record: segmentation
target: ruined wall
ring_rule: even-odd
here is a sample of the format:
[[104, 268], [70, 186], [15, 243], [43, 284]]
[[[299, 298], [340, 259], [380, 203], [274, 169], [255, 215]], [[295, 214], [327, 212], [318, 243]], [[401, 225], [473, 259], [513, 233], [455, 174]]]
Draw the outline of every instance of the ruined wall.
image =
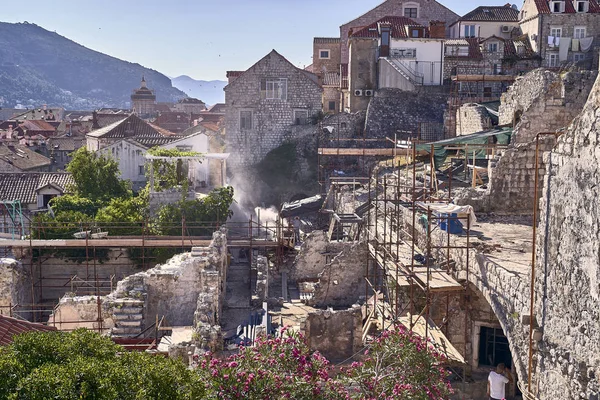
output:
[[473, 103], [468, 103], [461, 106], [456, 112], [456, 136], [465, 135], [484, 131], [490, 129], [492, 126], [492, 122], [489, 114], [486, 108], [481, 105]]
[[[8, 258], [0, 258], [0, 314], [5, 315], [11, 315], [11, 307], [20, 304], [32, 304], [31, 293], [31, 276], [28, 269], [21, 262]], [[17, 307], [14, 311], [18, 312], [21, 317], [27, 318], [28, 315], [19, 312], [22, 309]]]
[[312, 280], [316, 282], [314, 286], [314, 296], [309, 303], [318, 306], [349, 306], [355, 303], [365, 292], [365, 283], [364, 279], [365, 263], [367, 259], [367, 247], [365, 242], [329, 242], [325, 231], [315, 231], [307, 236], [295, 260], [289, 276], [291, 280], [300, 281]]
[[[509, 147], [491, 163], [490, 179], [482, 211], [531, 213], [535, 188], [535, 136], [541, 132], [555, 132], [567, 126], [580, 111], [585, 103], [597, 73], [592, 71], [557, 73], [541, 69], [537, 69], [518, 80], [502, 97], [499, 113], [499, 125], [514, 124], [514, 130]], [[545, 174], [545, 165], [542, 157], [543, 153], [552, 149], [554, 145], [553, 137], [545, 137], [540, 140], [540, 146], [538, 158], [540, 177]], [[541, 193], [542, 179], [538, 183], [538, 193]], [[457, 203], [462, 204], [463, 200], [457, 198]]]
[[300, 327], [300, 331], [305, 335], [311, 350], [318, 351], [329, 360], [334, 362], [338, 361], [342, 361], [356, 354], [363, 347], [362, 336], [362, 316], [360, 306], [355, 306], [346, 310], [322, 310], [309, 313]]
[[[148, 270], [131, 275], [118, 282], [116, 289], [107, 296], [100, 296], [103, 326], [116, 336], [135, 336], [156, 321], [156, 317], [165, 319], [164, 324], [168, 326], [199, 326], [211, 325], [209, 330], [212, 335], [215, 329], [211, 326], [219, 324], [227, 270], [227, 247], [225, 229], [214, 233], [210, 247], [194, 247], [192, 252], [176, 255], [165, 263]], [[49, 316], [49, 323], [64, 329], [72, 329], [76, 327], [98, 328], [98, 305], [96, 296], [87, 296], [75, 297], [68, 295], [61, 300], [53, 315]], [[203, 331], [196, 336], [199, 342], [204, 344]]]
[[420, 92], [407, 92], [396, 89], [379, 89], [371, 100], [367, 109], [366, 126], [366, 137], [371, 138], [379, 138], [392, 137], [400, 131], [409, 131], [413, 134], [401, 132], [397, 138], [419, 135], [420, 129], [425, 129], [424, 125], [437, 125], [441, 128], [444, 122], [444, 113], [449, 95], [443, 92], [443, 88], [437, 87], [422, 87]]
[[536, 319], [543, 332], [543, 336], [536, 352], [535, 385], [539, 399], [597, 399], [600, 394], [600, 324], [600, 271], [598, 257], [600, 237], [600, 177], [597, 170], [600, 160], [600, 142], [596, 124], [600, 114], [598, 107], [600, 100], [600, 83], [598, 79], [581, 114], [558, 140], [558, 144], [552, 152], [546, 155], [547, 169], [541, 201], [537, 246], [538, 251], [536, 289], [538, 296], [536, 300]]

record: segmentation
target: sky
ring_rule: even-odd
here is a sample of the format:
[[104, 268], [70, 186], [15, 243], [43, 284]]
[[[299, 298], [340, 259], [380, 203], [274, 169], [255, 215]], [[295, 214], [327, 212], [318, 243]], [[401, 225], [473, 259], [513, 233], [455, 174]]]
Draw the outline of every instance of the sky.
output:
[[[226, 80], [226, 70], [245, 70], [274, 48], [299, 68], [311, 64], [313, 37], [339, 36], [339, 26], [357, 17], [379, 4], [384, 0], [118, 0], [29, 0], [25, 3], [14, 1], [3, 1], [0, 22], [31, 22], [75, 41], [84, 46], [121, 59], [137, 63], [172, 77], [187, 75], [195, 79], [210, 80]], [[461, 16], [480, 5], [503, 5], [502, 1], [487, 1], [483, 4], [475, 0], [441, 0], [440, 2]]]

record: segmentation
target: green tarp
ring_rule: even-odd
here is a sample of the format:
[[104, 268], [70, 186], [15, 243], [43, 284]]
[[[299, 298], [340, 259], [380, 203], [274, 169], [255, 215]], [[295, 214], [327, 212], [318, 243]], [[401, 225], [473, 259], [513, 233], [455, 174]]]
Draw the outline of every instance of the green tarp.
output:
[[[468, 135], [464, 135], [429, 143], [416, 145], [416, 150], [431, 153], [431, 147], [433, 144], [434, 156], [434, 163], [437, 170], [445, 161], [448, 156], [448, 151], [446, 147], [468, 145], [484, 145], [490, 142], [489, 137], [496, 137], [496, 144], [501, 145], [509, 144], [512, 133], [512, 128], [503, 128], [480, 132]], [[476, 159], [482, 159], [486, 157], [486, 150], [480, 147], [468, 150], [469, 159], [472, 159], [474, 150]]]

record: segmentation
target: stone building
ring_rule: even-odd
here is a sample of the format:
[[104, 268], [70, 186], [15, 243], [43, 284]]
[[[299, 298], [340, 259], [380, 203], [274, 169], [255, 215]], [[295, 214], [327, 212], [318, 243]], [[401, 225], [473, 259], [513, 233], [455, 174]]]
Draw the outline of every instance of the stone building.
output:
[[409, 1], [395, 0], [387, 0], [364, 14], [345, 24], [340, 27], [341, 51], [341, 63], [348, 63], [350, 58], [348, 41], [352, 33], [369, 25], [385, 17], [404, 17], [409, 18], [421, 25], [428, 26], [431, 21], [442, 21], [448, 26], [460, 17], [452, 11], [435, 0], [413, 0]]
[[404, 17], [387, 16], [351, 34], [349, 40], [350, 57], [349, 72], [349, 101], [348, 106], [351, 112], [365, 110], [375, 90], [382, 88], [394, 88], [410, 91], [414, 91], [423, 86], [438, 86], [442, 84], [443, 74], [443, 65], [444, 27], [443, 23], [432, 22], [429, 27], [422, 26], [411, 19]]
[[[319, 82], [323, 88], [323, 113], [334, 113], [343, 111], [344, 105], [343, 89], [347, 88], [347, 64], [343, 69], [341, 63], [341, 57], [340, 38], [315, 37], [313, 41], [313, 62], [310, 69], [319, 78]], [[344, 88], [343, 80], [346, 83]]]
[[141, 85], [139, 89], [133, 90], [131, 97], [132, 104], [134, 113], [139, 116], [143, 117], [147, 117], [151, 116], [155, 113], [156, 101], [156, 96], [153, 90], [149, 89], [146, 83], [144, 75], [141, 81]]
[[502, 6], [480, 6], [471, 11], [460, 18], [449, 26], [450, 34], [450, 38], [487, 38], [491, 36], [495, 36], [505, 39], [509, 39], [514, 36], [520, 34], [520, 30], [518, 22], [519, 18], [519, 13], [518, 9], [514, 8], [509, 4]]
[[179, 112], [190, 114], [198, 114], [201, 112], [206, 110], [206, 104], [202, 101], [195, 98], [188, 97], [180, 100], [173, 106], [173, 110]]
[[227, 164], [233, 169], [246, 167], [258, 163], [270, 151], [292, 138], [291, 126], [310, 124], [313, 117], [322, 110], [322, 90], [318, 83], [316, 75], [296, 67], [274, 50], [232, 81], [231, 73], [227, 73], [231, 82], [224, 88], [226, 101], [225, 124], [228, 152], [232, 154]]
[[597, 51], [593, 49], [598, 45], [600, 38], [600, 7], [596, 0], [525, 0], [521, 12], [519, 23], [523, 34], [527, 35], [531, 42], [533, 50], [544, 60], [542, 65], [548, 67], [557, 67], [567, 62], [587, 62], [589, 66], [597, 63]]

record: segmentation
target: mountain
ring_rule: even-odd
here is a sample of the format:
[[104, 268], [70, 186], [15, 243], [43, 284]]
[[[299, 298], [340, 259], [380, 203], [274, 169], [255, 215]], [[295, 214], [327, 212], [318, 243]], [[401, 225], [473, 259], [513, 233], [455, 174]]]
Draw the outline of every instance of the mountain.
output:
[[185, 75], [182, 75], [171, 79], [173, 86], [185, 92], [189, 97], [193, 97], [201, 100], [210, 105], [214, 105], [216, 103], [224, 103], [225, 99], [223, 88], [227, 85], [227, 81], [215, 80], [211, 81], [197, 80]]
[[69, 39], [30, 23], [0, 23], [0, 107], [14, 107], [19, 104], [28, 107], [35, 107], [44, 104], [72, 109], [87, 110], [102, 107], [128, 107], [132, 90], [140, 87], [140, 78], [144, 75], [149, 88], [155, 90], [157, 101], [170, 102], [186, 97], [184, 93], [173, 87], [169, 78], [158, 72], [135, 63], [124, 61], [84, 47]]

